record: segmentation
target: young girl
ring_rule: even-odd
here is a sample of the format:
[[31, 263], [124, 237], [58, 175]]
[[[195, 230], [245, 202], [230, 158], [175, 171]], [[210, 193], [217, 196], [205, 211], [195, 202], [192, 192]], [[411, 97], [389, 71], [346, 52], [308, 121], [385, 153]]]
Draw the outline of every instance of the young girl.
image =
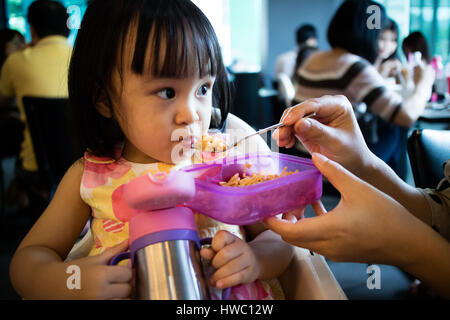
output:
[[[140, 175], [176, 169], [173, 151], [179, 143], [180, 138], [172, 133], [182, 130], [189, 145], [206, 132], [210, 125], [213, 104], [221, 108], [221, 121], [215, 121], [214, 125], [221, 125], [228, 115], [229, 89], [218, 42], [210, 22], [190, 0], [93, 0], [87, 9], [76, 42], [70, 68], [69, 83], [70, 100], [88, 152], [67, 171], [50, 204], [17, 249], [10, 266], [11, 280], [17, 292], [24, 298], [63, 299], [69, 298], [90, 299], [130, 298], [132, 272], [127, 266], [107, 266], [113, 256], [128, 249], [128, 224], [117, 219], [112, 209], [111, 195], [116, 188]], [[275, 278], [284, 271], [292, 258], [292, 248], [277, 236], [259, 225], [247, 226], [245, 236], [239, 227], [226, 225], [203, 216], [197, 215], [200, 236], [214, 235], [211, 248], [201, 250], [202, 257], [209, 259], [216, 270], [209, 282], [219, 289], [233, 286], [232, 298], [271, 299], [272, 294], [267, 282], [261, 281]], [[64, 261], [92, 213], [91, 229], [95, 243], [88, 257], [70, 261]], [[79, 287], [67, 286], [72, 270], [69, 266], [78, 266], [81, 282]], [[246, 236], [251, 239], [249, 243], [244, 241]]]

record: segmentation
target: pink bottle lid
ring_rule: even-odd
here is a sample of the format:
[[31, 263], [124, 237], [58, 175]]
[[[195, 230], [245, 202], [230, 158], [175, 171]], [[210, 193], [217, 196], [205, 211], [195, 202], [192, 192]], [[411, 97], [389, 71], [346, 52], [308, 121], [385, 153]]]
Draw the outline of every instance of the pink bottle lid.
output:
[[152, 233], [156, 233], [161, 231], [174, 230], [192, 230], [198, 232], [197, 226], [195, 221], [193, 212], [189, 208], [183, 207], [176, 207], [167, 209], [148, 212], [142, 214], [138, 214], [129, 222], [130, 238], [130, 243], [133, 243], [135, 240]]
[[169, 174], [163, 172], [159, 172], [153, 175], [149, 173], [134, 179], [118, 188], [113, 192], [112, 199], [113, 210], [115, 215], [119, 220], [127, 222], [140, 212], [145, 212], [159, 210], [176, 207], [186, 202], [195, 196], [195, 187], [194, 178], [185, 172], [172, 170]]

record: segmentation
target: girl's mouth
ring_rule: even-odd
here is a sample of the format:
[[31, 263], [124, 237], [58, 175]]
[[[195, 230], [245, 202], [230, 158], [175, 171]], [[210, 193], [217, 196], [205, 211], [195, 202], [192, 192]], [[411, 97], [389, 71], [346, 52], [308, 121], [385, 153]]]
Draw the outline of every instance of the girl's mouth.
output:
[[198, 139], [197, 137], [193, 136], [189, 136], [187, 137], [180, 137], [179, 142], [184, 146], [182, 147], [189, 148], [193, 148], [196, 143]]

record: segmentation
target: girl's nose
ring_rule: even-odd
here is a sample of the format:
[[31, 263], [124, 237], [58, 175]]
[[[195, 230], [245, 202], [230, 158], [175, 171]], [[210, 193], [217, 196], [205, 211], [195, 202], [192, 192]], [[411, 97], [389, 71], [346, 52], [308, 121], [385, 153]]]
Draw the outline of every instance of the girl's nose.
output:
[[177, 113], [175, 119], [175, 121], [177, 125], [190, 124], [192, 123], [200, 120], [200, 118], [197, 112], [197, 108], [196, 108], [194, 103], [187, 101], [180, 101], [180, 105], [178, 109], [177, 108]]

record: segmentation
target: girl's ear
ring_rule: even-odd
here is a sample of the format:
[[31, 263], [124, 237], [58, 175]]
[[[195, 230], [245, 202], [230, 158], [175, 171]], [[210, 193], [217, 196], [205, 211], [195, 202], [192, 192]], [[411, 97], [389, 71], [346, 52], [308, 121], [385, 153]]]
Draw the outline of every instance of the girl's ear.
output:
[[106, 104], [104, 101], [101, 101], [97, 102], [96, 108], [99, 113], [106, 118], [112, 118], [111, 110], [110, 109]]

